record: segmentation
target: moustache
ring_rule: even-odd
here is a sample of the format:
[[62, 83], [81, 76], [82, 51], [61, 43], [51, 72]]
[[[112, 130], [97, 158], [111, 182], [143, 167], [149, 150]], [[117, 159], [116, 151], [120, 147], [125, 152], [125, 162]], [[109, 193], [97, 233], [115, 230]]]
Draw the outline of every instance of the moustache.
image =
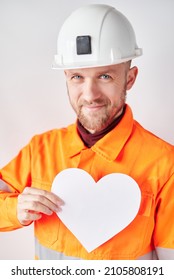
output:
[[93, 101], [81, 100], [79, 101], [79, 105], [80, 107], [85, 106], [92, 106], [103, 105], [107, 105], [109, 104], [108, 100], [102, 98], [98, 98], [100, 99], [92, 100]]

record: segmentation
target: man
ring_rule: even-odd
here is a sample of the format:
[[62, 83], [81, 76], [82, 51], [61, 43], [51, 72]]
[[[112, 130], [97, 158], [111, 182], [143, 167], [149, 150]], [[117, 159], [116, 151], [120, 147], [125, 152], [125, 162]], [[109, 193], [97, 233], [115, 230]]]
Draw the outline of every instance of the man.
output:
[[[27, 146], [22, 149], [16, 158], [0, 171], [0, 227], [2, 231], [12, 230], [35, 223], [35, 232], [36, 259], [174, 259], [174, 225], [172, 221], [174, 209], [174, 150], [172, 146], [150, 133], [134, 120], [131, 109], [126, 103], [126, 92], [131, 89], [136, 79], [138, 71], [137, 67], [131, 67], [131, 60], [141, 55], [141, 50], [137, 46], [133, 29], [128, 20], [119, 12], [112, 7], [104, 5], [89, 5], [76, 10], [65, 22], [60, 31], [58, 39], [58, 53], [55, 57], [54, 68], [64, 69], [70, 102], [77, 115], [77, 122], [63, 129], [53, 130], [34, 137]], [[97, 182], [106, 175], [113, 173], [121, 173], [131, 176], [138, 184], [141, 191], [141, 203], [138, 213], [135, 218], [128, 226], [101, 245], [89, 253], [72, 233], [61, 221], [56, 214], [63, 210], [63, 205], [67, 203], [51, 192], [52, 183], [56, 175], [63, 170], [71, 167], [86, 170]]]

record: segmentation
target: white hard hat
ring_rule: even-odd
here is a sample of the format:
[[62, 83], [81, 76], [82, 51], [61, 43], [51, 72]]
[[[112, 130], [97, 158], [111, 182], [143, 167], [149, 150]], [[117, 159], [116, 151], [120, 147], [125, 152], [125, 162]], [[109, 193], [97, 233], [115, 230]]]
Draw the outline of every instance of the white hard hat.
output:
[[130, 23], [124, 15], [111, 6], [99, 4], [94, 4], [79, 8], [70, 15], [64, 23], [59, 33], [57, 47], [57, 54], [54, 61], [53, 68], [60, 69], [69, 69], [95, 67], [116, 64], [128, 61], [141, 55], [143, 51], [137, 45], [134, 31]]

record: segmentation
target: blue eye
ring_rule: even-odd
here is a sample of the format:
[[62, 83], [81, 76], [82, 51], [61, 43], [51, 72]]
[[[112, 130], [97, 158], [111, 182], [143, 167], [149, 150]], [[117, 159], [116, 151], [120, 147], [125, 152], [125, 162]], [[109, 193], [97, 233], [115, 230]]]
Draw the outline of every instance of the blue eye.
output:
[[110, 75], [106, 74], [102, 74], [100, 77], [100, 78], [105, 79], [110, 79], [111, 78]]
[[75, 75], [71, 78], [74, 79], [78, 79], [76, 80], [83, 78], [79, 75]]

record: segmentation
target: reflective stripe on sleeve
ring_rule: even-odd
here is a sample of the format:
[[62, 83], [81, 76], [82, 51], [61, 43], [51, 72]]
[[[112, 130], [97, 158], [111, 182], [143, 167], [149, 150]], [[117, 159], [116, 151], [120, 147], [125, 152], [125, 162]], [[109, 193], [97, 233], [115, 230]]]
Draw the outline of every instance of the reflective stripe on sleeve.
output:
[[156, 251], [158, 256], [158, 259], [163, 260], [174, 260], [174, 249], [166, 248], [156, 247]]
[[137, 261], [138, 260], [157, 260], [158, 258], [155, 250], [152, 251], [142, 256], [138, 257]]

